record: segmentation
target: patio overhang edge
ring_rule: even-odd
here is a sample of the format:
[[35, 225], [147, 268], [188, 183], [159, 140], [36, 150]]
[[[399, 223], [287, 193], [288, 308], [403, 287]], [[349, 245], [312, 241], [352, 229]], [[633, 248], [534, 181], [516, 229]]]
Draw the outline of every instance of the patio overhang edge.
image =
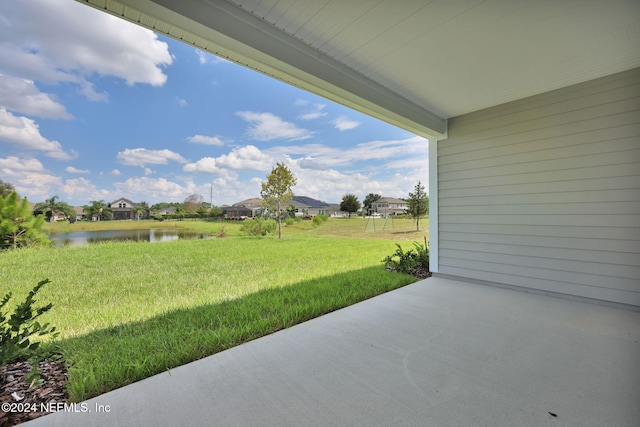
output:
[[399, 95], [385, 87], [262, 20], [227, 2], [200, 0], [179, 1], [171, 0], [75, 0], [82, 3], [176, 39], [223, 58], [227, 59], [381, 120], [431, 140], [447, 139], [447, 120]]

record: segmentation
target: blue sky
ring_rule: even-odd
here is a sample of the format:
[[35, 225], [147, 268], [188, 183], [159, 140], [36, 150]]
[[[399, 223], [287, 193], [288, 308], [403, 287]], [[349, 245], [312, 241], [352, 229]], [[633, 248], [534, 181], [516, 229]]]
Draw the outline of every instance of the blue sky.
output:
[[178, 202], [195, 193], [208, 201], [212, 185], [214, 205], [230, 204], [252, 197], [259, 197], [260, 185], [277, 161], [287, 164], [299, 181], [293, 192], [328, 202], [339, 202], [344, 194], [353, 193], [362, 198], [370, 192], [392, 197], [406, 197], [418, 181], [428, 185], [427, 140], [327, 100], [70, 0], [0, 0], [0, 179], [13, 184], [19, 193], [35, 203], [55, 195], [73, 205], [83, 205], [95, 200], [113, 201], [121, 197], [152, 204], [163, 201]]

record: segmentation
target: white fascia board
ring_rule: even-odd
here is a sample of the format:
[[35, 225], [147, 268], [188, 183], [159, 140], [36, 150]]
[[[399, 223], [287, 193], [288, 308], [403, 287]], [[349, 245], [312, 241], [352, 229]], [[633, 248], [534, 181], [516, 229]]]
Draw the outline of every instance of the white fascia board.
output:
[[428, 191], [429, 199], [429, 271], [436, 274], [439, 270], [439, 215], [438, 192], [439, 181], [438, 183], [438, 145], [439, 141], [434, 139], [430, 139], [428, 148], [429, 154], [429, 187]]
[[[286, 33], [263, 20], [223, 0], [106, 0], [78, 0], [78, 1], [184, 41], [188, 38], [176, 35], [187, 31], [198, 42], [191, 42], [200, 48], [309, 91], [424, 137], [441, 139], [446, 137], [447, 121], [427, 109], [423, 108]], [[127, 12], [127, 8], [143, 13], [144, 18], [132, 19], [133, 14]], [[143, 24], [154, 20], [165, 25], [150, 26]], [[162, 31], [167, 25], [176, 31]]]

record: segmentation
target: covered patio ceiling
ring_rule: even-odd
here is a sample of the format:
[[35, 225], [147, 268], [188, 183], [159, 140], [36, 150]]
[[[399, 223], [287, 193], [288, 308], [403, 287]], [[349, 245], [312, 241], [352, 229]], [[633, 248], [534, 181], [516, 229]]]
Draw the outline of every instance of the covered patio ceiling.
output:
[[636, 0], [465, 0], [412, 1], [408, 0], [345, 0], [77, 0], [102, 10], [269, 75], [428, 138], [446, 138], [448, 118], [490, 107], [640, 66], [640, 3]]

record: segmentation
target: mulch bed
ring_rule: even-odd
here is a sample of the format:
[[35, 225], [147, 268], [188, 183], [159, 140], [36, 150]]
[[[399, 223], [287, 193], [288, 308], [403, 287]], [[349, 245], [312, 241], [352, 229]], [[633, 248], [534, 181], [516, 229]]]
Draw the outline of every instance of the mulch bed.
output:
[[[432, 276], [432, 274], [429, 270], [428, 267], [415, 267], [417, 268], [408, 269], [407, 274], [411, 275], [419, 279], [424, 279], [428, 278]], [[390, 267], [386, 267], [386, 270], [391, 271], [396, 271], [394, 268]]]
[[[69, 402], [66, 388], [67, 372], [62, 356], [58, 355], [49, 360], [38, 362], [38, 368], [41, 372], [38, 379], [27, 382], [27, 374], [34, 368], [29, 362], [24, 361], [8, 364], [0, 367], [0, 403], [4, 407], [0, 414], [0, 427], [13, 426], [47, 414], [49, 413], [40, 411], [41, 407], [53, 404]], [[9, 408], [9, 413], [4, 409]]]
[[431, 277], [431, 273], [427, 267], [416, 267], [418, 268], [410, 269], [408, 273], [409, 274], [420, 279], [425, 279]]

